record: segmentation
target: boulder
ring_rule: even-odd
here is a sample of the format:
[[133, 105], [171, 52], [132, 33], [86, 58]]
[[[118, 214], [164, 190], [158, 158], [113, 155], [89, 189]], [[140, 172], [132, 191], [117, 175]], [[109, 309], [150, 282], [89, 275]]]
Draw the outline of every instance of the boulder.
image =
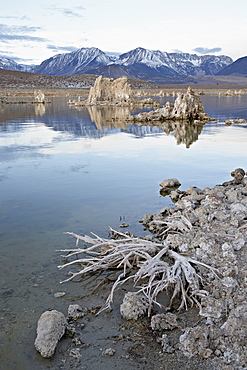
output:
[[58, 342], [64, 334], [66, 329], [67, 323], [65, 316], [60, 312], [56, 310], [47, 311], [42, 314], [38, 321], [37, 330], [37, 336], [35, 340], [35, 347], [42, 357], [46, 358], [50, 358], [54, 353]]
[[166, 179], [161, 182], [160, 185], [162, 188], [167, 187], [173, 188], [178, 187], [182, 184], [175, 178], [170, 178], [172, 179]]
[[172, 191], [180, 187], [181, 185], [181, 183], [175, 178], [170, 178], [172, 179], [167, 179], [163, 180], [160, 184], [161, 188], [160, 191], [160, 195], [164, 196], [169, 195]]

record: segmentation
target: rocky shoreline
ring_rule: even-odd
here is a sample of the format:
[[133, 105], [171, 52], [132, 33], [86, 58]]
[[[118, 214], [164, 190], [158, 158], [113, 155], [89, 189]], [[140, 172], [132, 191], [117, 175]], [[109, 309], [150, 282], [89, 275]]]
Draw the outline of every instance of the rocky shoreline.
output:
[[[126, 294], [119, 309], [124, 321], [129, 321], [134, 330], [139, 332], [140, 340], [145, 341], [145, 334], [139, 327], [144, 323], [149, 326], [149, 332], [160, 347], [160, 352], [149, 354], [172, 362], [181, 360], [183, 355], [187, 365], [191, 363], [192, 369], [196, 363], [206, 369], [245, 369], [247, 361], [247, 274], [246, 270], [247, 254], [247, 179], [244, 169], [235, 169], [231, 174], [234, 179], [211, 188], [200, 189], [192, 186], [185, 191], [178, 190], [180, 182], [175, 179], [169, 179], [161, 183], [162, 188], [174, 185], [178, 189], [169, 191], [174, 206], [170, 208], [166, 207], [156, 214], [147, 215], [140, 221], [151, 234], [143, 238], [137, 238], [127, 233], [112, 233], [112, 239], [108, 240], [97, 238], [97, 245], [104, 245], [101, 268], [106, 269], [103, 262], [109, 245], [114, 247], [112, 256], [120, 245], [127, 249], [126, 238], [140, 244], [136, 251], [149, 251], [150, 257], [149, 261], [153, 261], [156, 271], [152, 278], [156, 285], [169, 278], [158, 270], [158, 265], [162, 264], [171, 272], [175, 272], [169, 285], [152, 300], [151, 310], [146, 288], [148, 273], [144, 276], [139, 293], [132, 289]], [[70, 323], [67, 328], [73, 338], [75, 330], [73, 322], [86, 314], [87, 310], [77, 305], [78, 317], [68, 315]], [[79, 239], [94, 244], [94, 240], [75, 235], [77, 239], [77, 248], [66, 252], [74, 254], [81, 251], [78, 246]], [[69, 355], [75, 359], [83, 359], [83, 352], [78, 348]], [[102, 356], [115, 356], [114, 346], [106, 351]], [[139, 260], [136, 267], [142, 269], [148, 264]], [[88, 273], [82, 269], [71, 277], [82, 275]], [[167, 256], [162, 250], [171, 251]], [[192, 315], [194, 319], [188, 319], [188, 315]], [[157, 264], [157, 255], [161, 256]], [[73, 262], [64, 264], [72, 266]], [[96, 264], [93, 270], [97, 272]], [[125, 268], [123, 262], [120, 267]], [[104, 305], [103, 309], [109, 307]], [[170, 262], [174, 259], [175, 263]]]
[[[165, 240], [168, 245], [180, 253], [194, 257], [216, 269], [218, 277], [211, 273], [201, 270], [202, 284], [208, 292], [208, 296], [201, 298], [199, 315], [204, 318], [199, 325], [185, 328], [179, 339], [178, 348], [189, 358], [198, 355], [204, 358], [210, 357], [215, 368], [222, 369], [239, 369], [246, 368], [247, 358], [246, 340], [247, 336], [247, 280], [246, 265], [247, 231], [247, 179], [242, 169], [237, 169], [232, 172], [233, 180], [211, 188], [200, 189], [196, 187], [191, 187], [184, 191], [177, 190], [171, 191], [170, 196], [174, 203], [174, 207], [164, 209], [153, 215], [146, 215], [142, 221], [143, 225], [159, 239]], [[171, 221], [178, 219], [177, 229]]]

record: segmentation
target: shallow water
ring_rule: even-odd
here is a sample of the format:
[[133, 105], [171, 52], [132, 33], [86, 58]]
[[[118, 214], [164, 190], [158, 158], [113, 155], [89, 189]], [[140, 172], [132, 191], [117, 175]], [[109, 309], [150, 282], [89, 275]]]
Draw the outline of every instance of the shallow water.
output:
[[[170, 124], [159, 127], [129, 125], [124, 122], [124, 117], [129, 113], [127, 109], [78, 109], [67, 105], [66, 99], [54, 99], [47, 106], [8, 105], [0, 107], [0, 190], [1, 302], [0, 325], [1, 367], [10, 369], [47, 368], [47, 364], [37, 355], [33, 345], [37, 321], [41, 313], [50, 308], [58, 309], [65, 313], [72, 300], [79, 304], [81, 297], [86, 296], [97, 283], [91, 279], [77, 283], [58, 284], [67, 276], [68, 270], [58, 271], [56, 266], [61, 262], [60, 254], [56, 250], [74, 246], [74, 241], [63, 232], [70, 231], [83, 234], [93, 232], [107, 238], [109, 226], [116, 228], [123, 222], [130, 225], [127, 230], [139, 236], [146, 234], [139, 222], [145, 213], [153, 213], [171, 203], [168, 197], [161, 197], [159, 193], [159, 183], [166, 178], [177, 177], [182, 184], [181, 189], [185, 190], [192, 185], [204, 188], [230, 179], [230, 172], [239, 166], [247, 170], [246, 159], [247, 125], [237, 125], [225, 126], [224, 119], [247, 118], [247, 96], [222, 97], [206, 95], [202, 97], [205, 112], [221, 122], [210, 122], [202, 128], [194, 125]], [[66, 292], [65, 296], [58, 299], [53, 294], [59, 291]]]

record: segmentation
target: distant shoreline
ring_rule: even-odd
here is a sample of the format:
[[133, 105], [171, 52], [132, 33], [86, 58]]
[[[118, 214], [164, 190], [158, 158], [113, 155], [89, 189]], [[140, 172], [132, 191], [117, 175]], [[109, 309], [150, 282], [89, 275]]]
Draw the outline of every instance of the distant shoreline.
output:
[[[40, 89], [44, 92], [46, 97], [60, 97], [64, 96], [71, 97], [87, 97], [90, 87], [94, 85], [95, 79], [99, 76], [95, 75], [87, 74], [64, 76], [42, 75], [27, 72], [23, 72], [0, 69], [0, 98], [21, 97], [33, 97], [33, 93], [35, 89]], [[185, 92], [190, 85], [196, 93], [202, 91], [206, 94], [214, 94], [223, 93], [228, 90], [243, 90], [243, 93], [247, 93], [247, 77], [243, 76], [215, 76], [178, 76], [177, 81], [171, 76], [165, 76], [161, 78], [156, 77], [153, 79], [157, 83], [152, 83], [144, 80], [128, 78], [128, 82], [134, 91], [141, 90], [147, 91], [149, 97], [152, 92], [156, 92], [162, 90], [166, 93], [177, 92], [181, 91]], [[167, 81], [164, 83], [159, 83]]]
[[[205, 85], [205, 84], [192, 85], [188, 84], [176, 84], [172, 85], [161, 85], [155, 88], [133, 89], [137, 93], [139, 90], [146, 91], [147, 95], [155, 95], [162, 90], [166, 93], [179, 92], [185, 92], [189, 86], [192, 86], [194, 91], [201, 94], [202, 90], [204, 94], [223, 94], [230, 90], [234, 91], [237, 90], [242, 90], [242, 94], [247, 94], [247, 85], [243, 86], [234, 84], [225, 84], [214, 86], [216, 85], [209, 84]], [[83, 98], [87, 97], [89, 92], [89, 88], [54, 88], [50, 87], [44, 88], [40, 87], [40, 88], [48, 98], [53, 97], [66, 97], [70, 98], [79, 96]], [[14, 87], [12, 88], [0, 88], [0, 100], [4, 98], [10, 99], [21, 98], [28, 98], [33, 100], [34, 92], [35, 88]]]

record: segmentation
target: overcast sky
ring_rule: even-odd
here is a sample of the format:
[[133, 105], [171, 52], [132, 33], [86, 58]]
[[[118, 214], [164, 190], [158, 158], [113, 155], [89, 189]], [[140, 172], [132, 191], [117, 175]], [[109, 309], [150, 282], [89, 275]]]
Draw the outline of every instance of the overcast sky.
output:
[[230, 1], [224, 0], [208, 0], [203, 2], [198, 0], [120, 0], [53, 0], [5, 0], [0, 3], [0, 55], [14, 59], [19, 63], [32, 64], [39, 64], [44, 60], [56, 54], [69, 52], [82, 47], [97, 47], [103, 51], [107, 51], [123, 53], [139, 47], [170, 52], [181, 52], [202, 54], [228, 55], [234, 60], [247, 55], [247, 0], [241, 0]]

